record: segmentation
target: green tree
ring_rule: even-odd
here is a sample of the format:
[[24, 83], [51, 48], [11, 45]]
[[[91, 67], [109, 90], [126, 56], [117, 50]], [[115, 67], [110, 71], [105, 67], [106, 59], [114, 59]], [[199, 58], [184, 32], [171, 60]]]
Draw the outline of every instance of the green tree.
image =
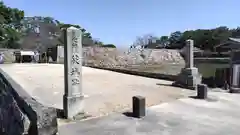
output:
[[[59, 23], [58, 26], [60, 29], [64, 29], [68, 28], [72, 26], [78, 28], [79, 30], [80, 28], [83, 33], [83, 38], [87, 38], [91, 40], [92, 38], [91, 33], [85, 32], [87, 31], [83, 28], [80, 27], [82, 26], [71, 24], [69, 24]], [[61, 34], [59, 38], [59, 41], [61, 44], [65, 43], [63, 41], [63, 35]]]
[[44, 17], [43, 19], [45, 23], [53, 23], [54, 19], [51, 17]]
[[112, 48], [116, 48], [117, 47], [113, 44], [104, 44], [102, 47]]
[[[168, 47], [174, 49], [183, 47], [186, 43], [184, 42], [188, 39], [193, 39], [195, 47], [197, 47], [203, 50], [212, 50], [214, 47], [215, 46], [225, 42], [226, 41], [231, 37], [239, 38], [240, 36], [240, 29], [239, 27], [235, 29], [229, 29], [229, 28], [225, 26], [221, 26], [213, 29], [203, 29], [191, 30], [185, 31], [182, 33], [178, 31], [171, 33], [171, 35], [169, 37], [168, 42], [170, 43]], [[166, 41], [166, 37], [164, 36], [163, 35], [160, 39], [164, 42]]]
[[69, 24], [59, 23], [60, 30], [61, 29], [67, 28], [72, 26], [82, 30], [83, 34], [83, 37], [89, 38], [93, 38], [91, 36], [91, 33], [85, 32], [87, 31], [83, 28], [80, 27], [82, 26], [71, 24]]
[[169, 37], [169, 43], [168, 47], [171, 48], [181, 48], [182, 46], [182, 44], [180, 42], [182, 35], [183, 34], [179, 31], [177, 31], [172, 33], [171, 33]]
[[4, 34], [5, 32], [6, 36], [6, 39], [2, 41], [2, 43], [1, 47], [6, 48], [11, 48], [15, 49], [20, 48], [20, 45], [18, 41], [20, 40], [21, 36], [21, 34], [14, 29], [10, 28], [5, 28]]
[[96, 45], [103, 46], [105, 44], [103, 42], [98, 39], [93, 39], [93, 43]]
[[219, 44], [226, 41], [231, 35], [231, 31], [225, 26], [220, 26], [222, 27], [218, 27], [214, 29], [213, 30], [212, 36], [214, 41], [215, 41], [215, 44]]
[[239, 27], [235, 29], [232, 29], [231, 33], [232, 37], [236, 38], [240, 38], [240, 27]]
[[165, 47], [169, 45], [169, 37], [167, 36], [161, 36], [160, 39], [160, 43]]
[[223, 26], [212, 29], [201, 29], [186, 31], [182, 34], [182, 36], [180, 40], [184, 47], [184, 45], [186, 40], [189, 39], [193, 39], [195, 47], [202, 48], [200, 49], [207, 50], [212, 50], [214, 46], [219, 45], [221, 43], [225, 42], [228, 38], [232, 36], [231, 32], [230, 28], [229, 30], [226, 26]]
[[12, 8], [8, 7], [2, 2], [0, 2], [0, 43], [1, 47], [12, 48], [18, 48], [19, 46], [18, 42], [21, 36], [21, 30], [22, 26], [21, 21], [23, 19], [24, 15], [24, 11], [22, 11], [16, 8]]

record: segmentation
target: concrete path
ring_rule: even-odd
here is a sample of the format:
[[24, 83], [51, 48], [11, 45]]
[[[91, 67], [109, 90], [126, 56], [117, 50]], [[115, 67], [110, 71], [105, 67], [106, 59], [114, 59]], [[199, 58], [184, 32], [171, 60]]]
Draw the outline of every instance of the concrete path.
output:
[[86, 135], [239, 135], [240, 129], [240, 105], [239, 98], [240, 100], [240, 95], [235, 95], [231, 94], [214, 92], [215, 93], [210, 93], [213, 100], [206, 101], [189, 98], [182, 99], [168, 103], [164, 103], [157, 106], [150, 107], [147, 111], [147, 116], [141, 119], [130, 118], [118, 113], [103, 117], [75, 123], [64, 125], [59, 128], [59, 134], [62, 135], [81, 135], [79, 134]]
[[[86, 96], [85, 99], [85, 112], [92, 116], [96, 117], [107, 114], [113, 112], [118, 112], [131, 107], [131, 100], [132, 96], [139, 95], [145, 96], [147, 101], [146, 101], [148, 106], [155, 105], [164, 102], [170, 101], [186, 96], [189, 91], [180, 88], [170, 87], [172, 82], [168, 81], [154, 79], [124, 74], [103, 70], [90, 68], [88, 67], [83, 67], [83, 91]], [[64, 66], [59, 64], [2, 64], [0, 68], [15, 80], [19, 84], [33, 97], [40, 102], [46, 105], [62, 109], [63, 105], [64, 83]]]

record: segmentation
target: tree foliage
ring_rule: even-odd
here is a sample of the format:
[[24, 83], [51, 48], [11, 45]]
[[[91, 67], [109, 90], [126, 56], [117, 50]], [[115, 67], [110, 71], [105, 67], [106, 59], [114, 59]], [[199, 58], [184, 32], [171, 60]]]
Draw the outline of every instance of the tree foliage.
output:
[[161, 36], [160, 39], [159, 39], [161, 44], [166, 47], [167, 46], [170, 44], [169, 39], [169, 37], [167, 36]]
[[72, 26], [76, 28], [81, 29], [81, 30], [83, 33], [83, 37], [88, 38], [92, 38], [91, 33], [87, 32], [85, 29], [78, 25], [70, 24], [59, 23], [60, 30], [61, 29], [67, 28]]
[[146, 34], [142, 36], [138, 36], [134, 42], [132, 46], [135, 47], [139, 46], [142, 47], [146, 46], [149, 42], [149, 41], [154, 39], [156, 37], [151, 34]]
[[190, 30], [182, 32], [178, 31], [171, 33], [168, 39], [169, 40], [165, 40], [167, 36], [161, 36], [160, 39], [161, 41], [162, 39], [163, 43], [169, 42], [169, 45], [166, 47], [174, 49], [177, 48], [181, 48], [185, 45], [185, 41], [188, 39], [193, 39], [195, 47], [197, 47], [203, 50], [212, 50], [214, 46], [218, 45], [225, 42], [230, 37], [236, 38], [240, 38], [240, 27], [233, 29], [229, 29], [229, 28], [225, 26], [221, 26], [213, 29], [204, 29]]
[[22, 24], [21, 26], [21, 21], [24, 17], [24, 11], [22, 11], [16, 8], [12, 8], [8, 7], [2, 2], [0, 2], [0, 45], [1, 47], [12, 48], [17, 48], [19, 47], [19, 43], [18, 42], [22, 35], [21, 32]]
[[112, 48], [116, 48], [117, 47], [113, 44], [104, 44], [102, 47]]
[[[44, 50], [49, 47], [51, 47], [58, 44], [63, 44], [63, 36], [61, 30], [72, 26], [80, 29], [83, 33], [83, 40], [90, 44], [92, 43], [90, 41], [94, 42], [93, 41], [91, 33], [87, 32], [87, 30], [83, 28], [79, 25], [73, 24], [66, 24], [54, 19], [55, 18], [49, 17], [36, 16], [32, 17], [24, 17], [24, 11], [22, 11], [16, 8], [7, 7], [3, 2], [0, 2], [0, 47], [9, 48], [14, 48], [37, 49]], [[100, 45], [104, 45], [103, 41], [98, 40], [96, 44]], [[38, 32], [35, 31], [37, 30]]]

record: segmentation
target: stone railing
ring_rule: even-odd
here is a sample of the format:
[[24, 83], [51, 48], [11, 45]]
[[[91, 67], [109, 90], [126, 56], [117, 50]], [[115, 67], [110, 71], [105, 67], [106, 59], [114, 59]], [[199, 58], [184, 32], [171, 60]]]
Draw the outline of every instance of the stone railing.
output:
[[3, 135], [7, 134], [8, 135], [24, 135], [22, 134], [29, 135], [54, 135], [58, 132], [57, 125], [57, 116], [56, 109], [44, 106], [38, 102], [26, 93], [21, 86], [20, 86], [13, 80], [3, 71], [0, 69], [0, 105], [0, 134]]

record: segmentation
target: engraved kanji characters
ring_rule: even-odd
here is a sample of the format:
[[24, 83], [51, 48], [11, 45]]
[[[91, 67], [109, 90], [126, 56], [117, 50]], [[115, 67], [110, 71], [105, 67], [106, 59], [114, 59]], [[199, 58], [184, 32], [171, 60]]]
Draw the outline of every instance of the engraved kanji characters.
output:
[[80, 75], [80, 73], [79, 68], [73, 67], [72, 66], [71, 75]]
[[72, 61], [71, 59], [72, 64], [80, 64], [80, 58], [78, 54], [73, 54], [72, 57]]
[[80, 84], [80, 80], [75, 78], [73, 79], [72, 80], [72, 85], [76, 85]]

